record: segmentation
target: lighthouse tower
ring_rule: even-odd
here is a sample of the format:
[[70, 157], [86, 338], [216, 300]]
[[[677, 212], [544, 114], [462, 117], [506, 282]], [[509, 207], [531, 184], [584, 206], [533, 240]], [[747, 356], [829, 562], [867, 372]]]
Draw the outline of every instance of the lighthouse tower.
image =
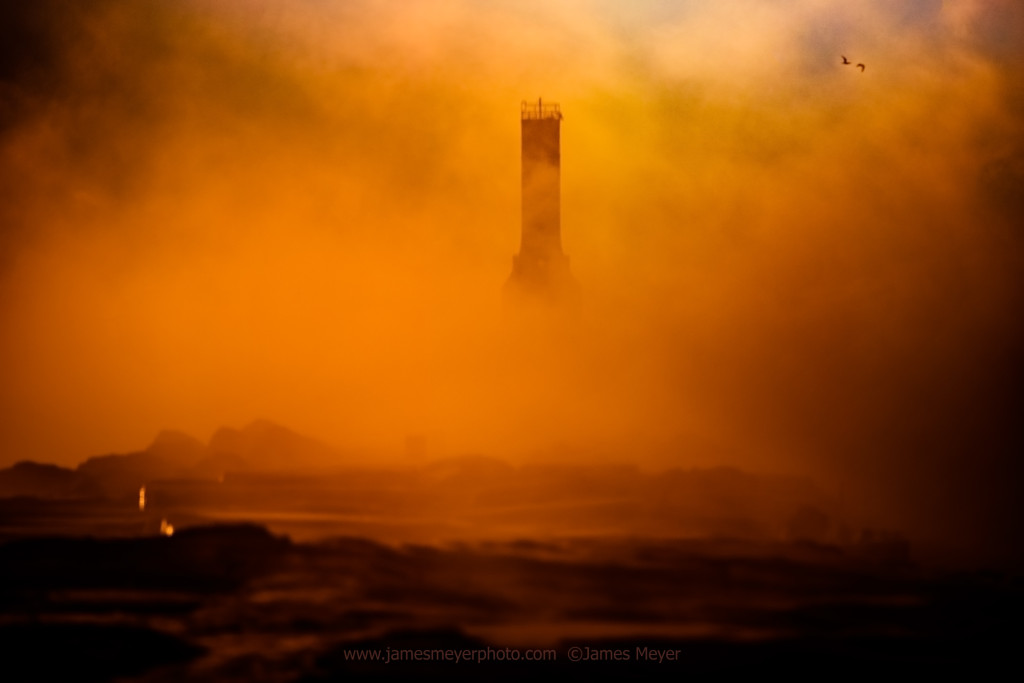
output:
[[514, 256], [512, 272], [505, 286], [505, 299], [523, 303], [533, 302], [555, 304], [575, 303], [578, 298], [578, 287], [569, 270], [569, 258], [562, 252], [560, 197], [560, 129], [562, 115], [558, 104], [544, 103], [539, 99], [535, 102], [523, 102], [521, 106], [521, 200], [522, 204], [520, 252]]

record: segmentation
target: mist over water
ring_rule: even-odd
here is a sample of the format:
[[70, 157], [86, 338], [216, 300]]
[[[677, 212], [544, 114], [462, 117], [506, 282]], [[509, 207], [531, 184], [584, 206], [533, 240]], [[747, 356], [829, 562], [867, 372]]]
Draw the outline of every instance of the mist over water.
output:
[[[1019, 557], [1020, 397], [1021, 209], [1024, 104], [1018, 28], [1024, 19], [1015, 2], [796, 3], [526, 3], [270, 2], [78, 3], [53, 1], [3, 9], [0, 93], [0, 350], [3, 465], [26, 459], [72, 465], [90, 455], [136, 450], [167, 426], [206, 438], [219, 427], [267, 417], [382, 462], [400, 462], [407, 437], [422, 435], [430, 457], [473, 452], [520, 461], [629, 462], [651, 469], [721, 466], [812, 476], [851, 511], [994, 558]], [[519, 241], [519, 101], [539, 96], [562, 105], [562, 243], [583, 293], [579, 317], [542, 324], [503, 315], [500, 293]], [[840, 64], [841, 53], [867, 65], [863, 72]]]

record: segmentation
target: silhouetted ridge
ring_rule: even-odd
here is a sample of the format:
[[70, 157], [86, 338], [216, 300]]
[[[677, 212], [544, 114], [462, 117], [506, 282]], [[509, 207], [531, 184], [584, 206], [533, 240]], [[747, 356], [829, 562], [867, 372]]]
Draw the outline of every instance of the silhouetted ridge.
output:
[[290, 469], [311, 469], [338, 464], [341, 460], [340, 454], [325, 444], [267, 420], [257, 420], [242, 429], [220, 428], [207, 444], [188, 434], [175, 430], [162, 430], [145, 450], [122, 454], [112, 454], [90, 457], [73, 469], [24, 461], [0, 472], [0, 497], [30, 496], [48, 499], [97, 498], [123, 499], [137, 495], [140, 487], [159, 480], [221, 480], [226, 473], [250, 470], [279, 471]]
[[175, 459], [183, 463], [187, 462], [198, 461], [206, 455], [206, 446], [198, 439], [186, 433], [174, 430], [162, 430], [144, 452], [157, 456]]
[[0, 471], [0, 497], [26, 496], [37, 497], [89, 497], [99, 495], [101, 491], [94, 479], [73, 470], [50, 464], [42, 464], [29, 461], [20, 461], [10, 468]]
[[228, 455], [239, 458], [253, 468], [276, 470], [289, 468], [322, 466], [337, 463], [339, 454], [327, 445], [269, 421], [260, 419], [242, 429], [220, 428], [209, 441], [208, 450], [211, 455], [219, 456]]

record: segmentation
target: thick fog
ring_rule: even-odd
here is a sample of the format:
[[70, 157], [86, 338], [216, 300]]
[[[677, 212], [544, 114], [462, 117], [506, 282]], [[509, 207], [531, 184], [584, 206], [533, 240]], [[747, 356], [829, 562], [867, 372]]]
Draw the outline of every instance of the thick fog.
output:
[[[1024, 244], [1024, 8], [1015, 0], [621, 2], [610, 0], [509, 1], [73, 2], [4, 3], [0, 25], [0, 459], [75, 463], [94, 453], [137, 451], [165, 427], [207, 438], [216, 428], [263, 417], [380, 459], [401, 458], [405, 438], [415, 434], [436, 454], [476, 452], [519, 460], [628, 461], [647, 467], [733, 465], [750, 470], [809, 474], [861, 512], [995, 553], [1019, 536], [1021, 363]], [[582, 291], [582, 310], [565, 320], [528, 323], [501, 310], [501, 290], [519, 243], [519, 101], [540, 97], [562, 105], [562, 242]]]

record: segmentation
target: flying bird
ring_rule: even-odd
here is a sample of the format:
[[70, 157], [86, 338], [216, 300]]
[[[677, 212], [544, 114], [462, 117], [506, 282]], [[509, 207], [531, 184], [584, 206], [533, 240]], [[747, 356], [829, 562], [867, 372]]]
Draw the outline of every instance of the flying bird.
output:
[[852, 63], [844, 56], [842, 56], [843, 62], [844, 65], [848, 65]]
[[864, 71], [866, 67], [865, 64], [861, 63], [859, 63], [856, 65], [862, 72]]

